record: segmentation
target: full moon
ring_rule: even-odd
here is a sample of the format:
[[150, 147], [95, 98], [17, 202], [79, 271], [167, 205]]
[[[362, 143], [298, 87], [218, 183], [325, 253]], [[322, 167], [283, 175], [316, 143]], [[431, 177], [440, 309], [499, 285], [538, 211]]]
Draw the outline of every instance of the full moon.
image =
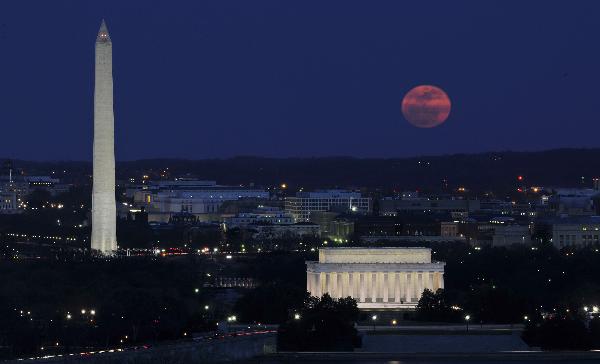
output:
[[427, 85], [423, 85], [412, 88], [404, 97], [401, 104], [402, 113], [408, 122], [417, 127], [422, 128], [433, 128], [445, 122], [449, 115], [451, 108], [451, 103], [447, 94], [441, 89], [435, 86]]

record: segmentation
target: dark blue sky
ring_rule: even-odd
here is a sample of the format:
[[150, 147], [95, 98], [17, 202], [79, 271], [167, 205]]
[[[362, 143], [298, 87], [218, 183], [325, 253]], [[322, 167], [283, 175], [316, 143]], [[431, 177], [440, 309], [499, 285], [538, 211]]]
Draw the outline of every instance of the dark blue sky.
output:
[[[94, 40], [102, 17], [106, 18], [113, 42], [115, 91], [116, 151], [118, 160], [160, 157], [204, 158], [243, 155], [276, 156], [323, 156], [392, 157], [500, 150], [536, 150], [561, 147], [599, 147], [600, 58], [600, 1], [323, 1], [226, 1], [38, 0], [0, 0], [0, 156], [36, 160], [91, 160]], [[447, 122], [436, 129], [417, 129], [403, 120], [399, 104], [406, 91], [419, 84], [432, 84], [442, 87], [452, 99], [453, 109]]]

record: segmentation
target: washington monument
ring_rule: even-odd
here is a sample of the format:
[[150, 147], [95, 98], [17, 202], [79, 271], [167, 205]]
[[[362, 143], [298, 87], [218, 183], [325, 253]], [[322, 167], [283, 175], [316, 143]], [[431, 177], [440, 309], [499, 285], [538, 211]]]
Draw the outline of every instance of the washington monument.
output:
[[117, 249], [116, 232], [115, 168], [114, 141], [113, 81], [112, 72], [112, 43], [106, 25], [103, 19], [98, 34], [95, 47], [95, 79], [94, 102], [94, 130], [93, 153], [93, 180], [92, 203], [92, 225], [91, 248], [105, 254], [111, 254]]

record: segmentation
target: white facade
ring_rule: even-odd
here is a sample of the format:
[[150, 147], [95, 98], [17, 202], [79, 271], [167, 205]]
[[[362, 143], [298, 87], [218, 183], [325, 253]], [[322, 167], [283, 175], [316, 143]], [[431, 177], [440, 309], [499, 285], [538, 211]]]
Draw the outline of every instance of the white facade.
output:
[[240, 213], [234, 216], [225, 218], [224, 223], [225, 228], [228, 229], [239, 227], [245, 227], [249, 225], [259, 224], [270, 225], [287, 225], [295, 223], [292, 215], [277, 209], [263, 209], [259, 208], [255, 212], [247, 213]]
[[0, 190], [0, 214], [15, 214], [21, 212], [19, 208], [17, 199], [17, 195], [15, 191], [7, 190]]
[[295, 223], [297, 224], [279, 225], [253, 225], [249, 227], [258, 232], [252, 236], [257, 239], [265, 239], [267, 240], [281, 238], [285, 236], [306, 237], [319, 237], [321, 234], [320, 225], [309, 223]]
[[360, 309], [386, 309], [415, 308], [424, 290], [428, 289], [434, 291], [440, 288], [444, 288], [444, 262], [431, 262], [431, 249], [425, 248], [320, 248], [318, 262], [307, 262], [307, 291], [313, 296], [319, 297], [326, 293], [335, 298], [340, 298], [350, 296], [356, 300]]
[[553, 234], [552, 241], [555, 247], [559, 249], [566, 247], [582, 247], [594, 245], [600, 243], [600, 218], [592, 217], [583, 221], [572, 221], [558, 222], [553, 224]]
[[361, 193], [343, 190], [322, 190], [313, 192], [298, 192], [295, 197], [285, 197], [285, 210], [293, 215], [296, 222], [305, 222], [309, 221], [312, 212], [327, 212], [337, 208], [345, 212], [350, 212], [355, 213], [366, 214], [371, 211], [371, 199], [367, 197], [362, 197]]
[[137, 190], [133, 193], [135, 206], [145, 208], [149, 215], [149, 221], [168, 221], [173, 214], [184, 212], [198, 216], [208, 214], [217, 214], [220, 206], [227, 201], [233, 201], [246, 198], [263, 199], [267, 200], [270, 196], [269, 192], [262, 189], [218, 185], [213, 181], [179, 180], [177, 181], [163, 181], [152, 184], [144, 189]]
[[531, 235], [530, 231], [529, 226], [512, 224], [513, 225], [500, 225], [494, 228], [494, 234], [492, 238], [492, 246], [509, 246], [517, 244], [518, 245], [531, 245]]
[[112, 43], [105, 23], [103, 20], [96, 41], [95, 68], [94, 114], [93, 172], [92, 213], [92, 225], [91, 248], [105, 254], [110, 254], [117, 249], [116, 232], [115, 168], [114, 141], [113, 81], [112, 74]]
[[416, 197], [412, 196], [406, 197], [403, 193], [403, 199], [398, 199], [386, 198], [379, 201], [380, 216], [396, 216], [398, 212], [407, 211], [447, 211], [453, 214], [453, 216], [464, 216], [471, 212], [476, 211], [480, 209], [480, 203], [478, 200], [458, 199], [431, 199], [424, 197]]

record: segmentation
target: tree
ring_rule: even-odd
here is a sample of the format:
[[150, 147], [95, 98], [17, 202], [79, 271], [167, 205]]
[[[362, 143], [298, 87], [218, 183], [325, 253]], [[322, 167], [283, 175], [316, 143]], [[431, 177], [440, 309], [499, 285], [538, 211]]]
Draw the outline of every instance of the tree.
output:
[[531, 346], [538, 346], [545, 350], [589, 350], [592, 344], [592, 336], [581, 318], [570, 315], [556, 315], [538, 321], [534, 320], [528, 324], [523, 334], [523, 339]]
[[417, 305], [417, 319], [425, 321], [455, 322], [460, 320], [460, 311], [452, 309], [451, 304], [449, 303], [447, 295], [444, 289], [438, 289], [435, 293], [428, 289], [425, 289]]
[[235, 303], [234, 310], [242, 322], [256, 322], [272, 324], [279, 324], [288, 320], [290, 310], [298, 310], [302, 308], [302, 304], [307, 292], [303, 289], [296, 286], [281, 282], [272, 282], [260, 286], [250, 291]]
[[302, 309], [298, 312], [293, 313], [292, 318], [280, 326], [278, 332], [278, 349], [284, 351], [351, 351], [361, 343], [354, 325], [359, 316], [359, 312], [356, 301], [351, 297], [336, 299], [331, 298], [327, 293], [320, 298], [308, 296], [305, 300]]

